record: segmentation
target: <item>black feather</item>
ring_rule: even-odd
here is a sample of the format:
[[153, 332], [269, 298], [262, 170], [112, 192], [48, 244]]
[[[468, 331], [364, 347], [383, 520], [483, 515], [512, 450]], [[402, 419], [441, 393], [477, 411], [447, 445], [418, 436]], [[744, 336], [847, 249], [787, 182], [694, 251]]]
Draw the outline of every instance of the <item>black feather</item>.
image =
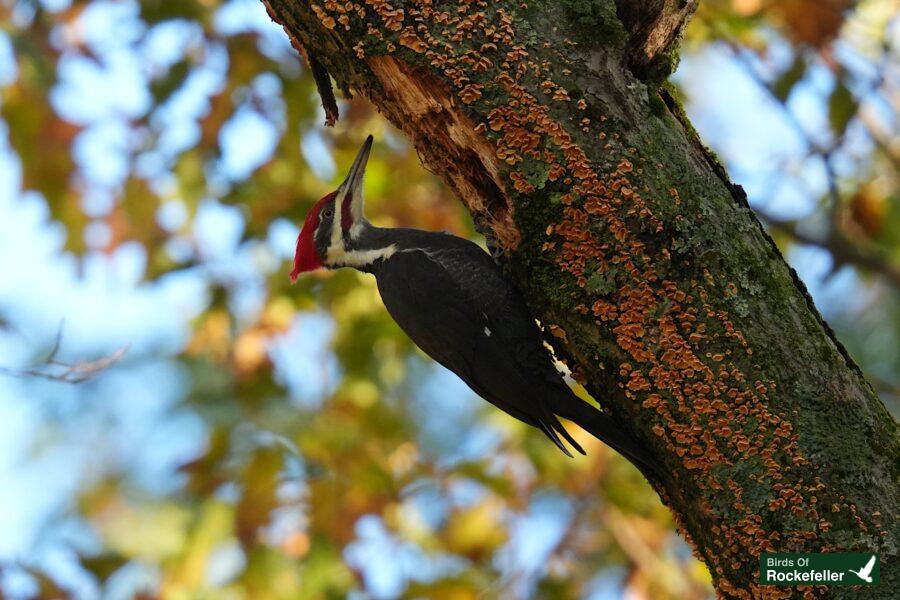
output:
[[519, 292], [505, 280], [490, 256], [473, 243], [451, 235], [407, 229], [386, 229], [368, 228], [358, 243], [361, 249], [394, 246], [395, 252], [386, 259], [380, 259], [362, 269], [375, 275], [384, 304], [397, 323], [424, 352], [464, 380], [477, 394], [511, 415], [539, 429], [565, 453], [571, 455], [563, 440], [581, 454], [585, 452], [557, 419], [557, 415], [573, 421], [621, 453], [645, 473], [661, 471], [647, 451], [607, 415], [574, 395], [555, 368], [536, 324]]

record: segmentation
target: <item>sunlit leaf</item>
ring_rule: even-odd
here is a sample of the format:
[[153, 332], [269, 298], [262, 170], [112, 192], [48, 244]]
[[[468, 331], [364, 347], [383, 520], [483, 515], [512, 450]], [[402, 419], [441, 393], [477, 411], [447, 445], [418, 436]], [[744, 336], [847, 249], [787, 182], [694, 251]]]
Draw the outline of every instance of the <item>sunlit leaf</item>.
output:
[[476, 558], [489, 554], [507, 539], [508, 534], [503, 523], [503, 506], [497, 497], [491, 496], [472, 507], [457, 511], [452, 514], [446, 527], [447, 547], [453, 552]]

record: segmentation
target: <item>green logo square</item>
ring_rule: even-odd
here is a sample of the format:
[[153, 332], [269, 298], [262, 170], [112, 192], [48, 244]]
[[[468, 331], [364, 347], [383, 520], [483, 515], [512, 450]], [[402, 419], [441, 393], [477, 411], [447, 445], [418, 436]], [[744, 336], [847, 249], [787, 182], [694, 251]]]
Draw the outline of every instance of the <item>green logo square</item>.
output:
[[804, 585], [872, 585], [880, 583], [880, 555], [876, 553], [763, 553], [760, 557], [760, 584], [765, 585], [785, 586]]

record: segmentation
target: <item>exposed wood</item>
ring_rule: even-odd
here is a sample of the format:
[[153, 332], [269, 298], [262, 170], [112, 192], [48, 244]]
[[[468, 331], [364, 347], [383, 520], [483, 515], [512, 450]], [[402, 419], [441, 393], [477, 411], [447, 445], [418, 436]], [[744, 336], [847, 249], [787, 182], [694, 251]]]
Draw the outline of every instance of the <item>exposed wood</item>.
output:
[[667, 76], [674, 68], [674, 54], [671, 60], [666, 60], [666, 55], [677, 50], [677, 42], [687, 21], [699, 5], [699, 0], [616, 0], [617, 13], [629, 34], [626, 56], [627, 63], [633, 72], [640, 77], [655, 75], [654, 71], [661, 71], [658, 75]]
[[412, 138], [432, 139], [432, 144], [417, 147], [426, 166], [443, 174], [458, 195], [466, 204], [483, 233], [490, 236], [504, 250], [515, 250], [519, 241], [519, 234], [513, 220], [512, 207], [506, 200], [499, 162], [493, 149], [476, 131], [476, 126], [466, 114], [455, 106], [455, 100], [448, 86], [427, 70], [413, 68], [407, 63], [392, 56], [368, 56], [366, 61], [381, 89], [386, 102], [380, 107], [387, 117]]

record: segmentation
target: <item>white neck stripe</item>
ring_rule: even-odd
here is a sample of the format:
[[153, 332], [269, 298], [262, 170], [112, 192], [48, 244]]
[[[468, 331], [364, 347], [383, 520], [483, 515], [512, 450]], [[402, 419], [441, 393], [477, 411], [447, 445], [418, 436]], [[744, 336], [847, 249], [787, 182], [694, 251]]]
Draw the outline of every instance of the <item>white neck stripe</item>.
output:
[[396, 244], [392, 244], [384, 248], [346, 251], [342, 244], [340, 248], [332, 247], [328, 249], [328, 260], [329, 266], [339, 266], [362, 267], [369, 265], [380, 259], [389, 259], [397, 250]]

